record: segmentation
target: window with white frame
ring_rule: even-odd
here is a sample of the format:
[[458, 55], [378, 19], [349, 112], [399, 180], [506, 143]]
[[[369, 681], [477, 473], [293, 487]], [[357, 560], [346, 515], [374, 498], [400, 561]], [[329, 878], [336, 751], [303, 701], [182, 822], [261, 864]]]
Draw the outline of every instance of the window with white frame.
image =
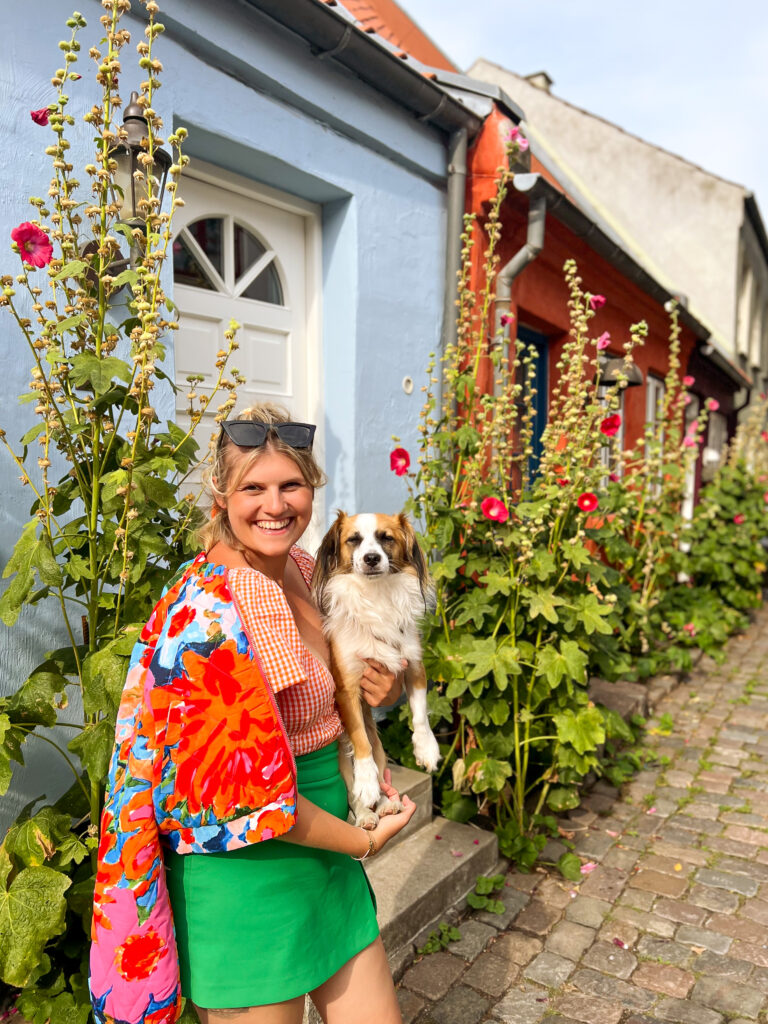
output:
[[709, 414], [709, 419], [707, 427], [707, 441], [702, 453], [702, 481], [708, 481], [712, 478], [722, 463], [724, 453], [728, 440], [728, 424], [727, 417], [719, 411], [714, 411]]

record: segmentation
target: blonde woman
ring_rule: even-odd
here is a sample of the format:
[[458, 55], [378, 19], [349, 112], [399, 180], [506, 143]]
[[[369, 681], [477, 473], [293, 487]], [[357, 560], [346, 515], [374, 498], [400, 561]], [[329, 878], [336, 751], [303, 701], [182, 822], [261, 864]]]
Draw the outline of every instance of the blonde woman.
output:
[[[212, 515], [201, 536], [203, 552], [172, 581], [145, 628], [133, 654], [120, 709], [100, 841], [91, 962], [91, 992], [97, 1021], [171, 1023], [180, 1015], [182, 995], [193, 1002], [203, 1024], [300, 1024], [307, 992], [328, 1024], [398, 1024], [401, 1018], [375, 915], [375, 904], [361, 862], [371, 858], [410, 820], [416, 806], [404, 796], [400, 813], [382, 818], [372, 832], [347, 823], [346, 792], [338, 770], [339, 719], [320, 621], [308, 590], [314, 560], [297, 545], [310, 521], [314, 491], [325, 479], [312, 454], [313, 425], [293, 422], [283, 410], [264, 403], [223, 424], [211, 475]], [[371, 661], [363, 681], [364, 698], [374, 706], [395, 701], [402, 681]]]

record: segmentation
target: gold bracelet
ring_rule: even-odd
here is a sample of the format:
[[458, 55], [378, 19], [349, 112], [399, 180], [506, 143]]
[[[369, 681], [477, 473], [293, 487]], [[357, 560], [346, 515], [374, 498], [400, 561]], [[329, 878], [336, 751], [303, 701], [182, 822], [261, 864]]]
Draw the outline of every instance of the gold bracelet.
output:
[[362, 862], [369, 856], [374, 856], [377, 852], [377, 844], [371, 831], [363, 828], [362, 826], [358, 826], [367, 836], [369, 845], [368, 850], [360, 857], [355, 857], [353, 855], [351, 859]]

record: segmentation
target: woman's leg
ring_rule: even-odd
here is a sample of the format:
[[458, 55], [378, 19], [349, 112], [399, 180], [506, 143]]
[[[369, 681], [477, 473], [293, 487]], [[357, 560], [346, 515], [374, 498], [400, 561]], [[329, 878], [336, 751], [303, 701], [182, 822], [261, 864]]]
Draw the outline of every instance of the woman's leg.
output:
[[329, 979], [309, 994], [325, 1024], [403, 1024], [392, 978], [382, 941], [379, 936], [375, 941], [356, 955]]
[[220, 1009], [195, 1007], [201, 1024], [302, 1024], [305, 997], [301, 996], [296, 998], [275, 1004], [245, 1008]]

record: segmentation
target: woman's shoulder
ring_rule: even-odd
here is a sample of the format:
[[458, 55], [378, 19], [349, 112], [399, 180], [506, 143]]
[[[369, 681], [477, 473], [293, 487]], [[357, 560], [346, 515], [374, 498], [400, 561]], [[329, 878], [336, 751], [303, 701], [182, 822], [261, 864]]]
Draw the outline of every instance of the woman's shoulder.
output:
[[315, 559], [309, 552], [295, 544], [290, 551], [291, 556], [301, 572], [307, 586], [311, 585], [310, 584], [315, 564]]

